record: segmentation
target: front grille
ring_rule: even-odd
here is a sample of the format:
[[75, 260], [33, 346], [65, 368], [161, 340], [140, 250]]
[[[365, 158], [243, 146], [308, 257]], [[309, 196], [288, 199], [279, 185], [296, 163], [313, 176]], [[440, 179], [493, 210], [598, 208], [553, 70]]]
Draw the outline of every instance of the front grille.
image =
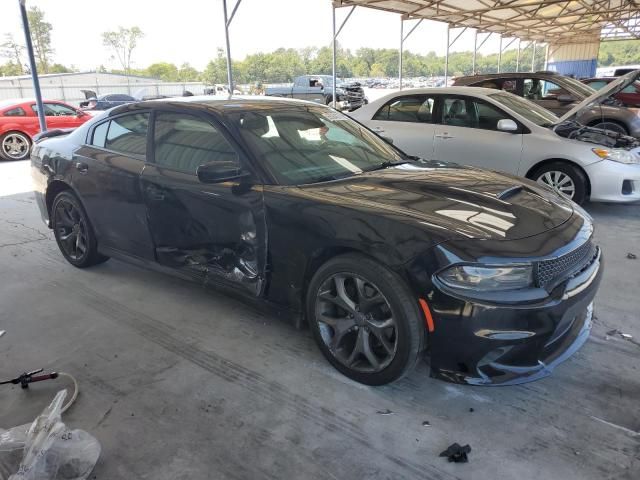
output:
[[572, 274], [581, 270], [586, 266], [591, 263], [597, 252], [597, 246], [590, 240], [589, 240], [576, 249], [560, 257], [553, 259], [541, 261], [537, 263], [536, 276], [538, 286], [543, 288], [552, 287], [558, 283], [568, 278]]

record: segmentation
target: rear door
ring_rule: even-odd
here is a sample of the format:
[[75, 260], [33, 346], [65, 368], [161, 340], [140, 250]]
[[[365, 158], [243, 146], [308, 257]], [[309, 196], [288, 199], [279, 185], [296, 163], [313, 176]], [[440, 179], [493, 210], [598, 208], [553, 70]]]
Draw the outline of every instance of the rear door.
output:
[[502, 119], [514, 119], [497, 107], [483, 100], [459, 95], [443, 95], [438, 98], [439, 102], [438, 109], [440, 118], [440, 122], [436, 127], [434, 138], [434, 159], [517, 174], [522, 154], [522, 130], [515, 132], [505, 132], [497, 130], [497, 122]]
[[154, 240], [156, 257], [161, 264], [180, 270], [186, 275], [210, 283], [235, 286], [256, 296], [262, 292], [266, 258], [266, 236], [262, 189], [259, 183], [241, 183], [237, 180], [218, 183], [202, 183], [196, 174], [200, 165], [227, 166], [234, 163], [238, 170], [249, 172], [248, 162], [235, 148], [222, 127], [209, 117], [174, 111], [159, 111], [154, 114], [153, 153], [141, 177], [141, 186], [147, 208], [150, 230]]
[[154, 253], [148, 226], [146, 208], [140, 187], [140, 176], [145, 164], [149, 118], [149, 112], [136, 112], [113, 117], [95, 125], [88, 133], [87, 143], [74, 152], [72, 182], [75, 188], [79, 192], [97, 235], [100, 246], [112, 248], [140, 258], [153, 259]]
[[425, 94], [407, 94], [394, 97], [384, 104], [373, 116], [371, 120], [367, 122], [367, 126], [380, 135], [392, 139], [395, 145], [407, 153], [427, 159], [433, 158], [433, 138], [435, 129], [434, 120], [435, 113], [434, 109], [435, 103], [434, 96]]

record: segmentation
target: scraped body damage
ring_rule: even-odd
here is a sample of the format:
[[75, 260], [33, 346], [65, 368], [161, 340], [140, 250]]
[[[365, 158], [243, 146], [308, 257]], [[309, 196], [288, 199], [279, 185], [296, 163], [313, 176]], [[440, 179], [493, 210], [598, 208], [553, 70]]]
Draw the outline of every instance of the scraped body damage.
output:
[[267, 240], [266, 236], [262, 187], [239, 188], [237, 184], [226, 183], [216, 184], [201, 184], [195, 177], [147, 166], [141, 178], [157, 260], [164, 265], [182, 270], [206, 284], [225, 284], [240, 285], [257, 297], [263, 292]]

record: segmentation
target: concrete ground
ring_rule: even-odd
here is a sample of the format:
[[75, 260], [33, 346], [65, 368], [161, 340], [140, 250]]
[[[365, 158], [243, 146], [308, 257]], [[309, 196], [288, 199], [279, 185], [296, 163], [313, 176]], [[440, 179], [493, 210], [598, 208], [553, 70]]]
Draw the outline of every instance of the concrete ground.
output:
[[[76, 403], [63, 418], [70, 427], [88, 430], [102, 442], [102, 453], [93, 479], [402, 479], [640, 479], [640, 332], [639, 313], [640, 260], [627, 259], [628, 251], [640, 255], [640, 206], [587, 205], [596, 220], [597, 238], [606, 256], [606, 274], [597, 299], [595, 327], [588, 343], [549, 378], [517, 387], [490, 388], [459, 386], [430, 379], [424, 362], [411, 376], [391, 386], [371, 388], [355, 384], [335, 372], [322, 357], [309, 334], [215, 292], [113, 260], [92, 269], [80, 271], [65, 263], [50, 233], [41, 222], [31, 193], [28, 162], [0, 163], [0, 329], [8, 332], [0, 340], [0, 379], [38, 367], [68, 372], [78, 377], [81, 393]], [[30, 391], [0, 386], [0, 427], [9, 427], [30, 421], [49, 401], [62, 382], [36, 384]], [[472, 445], [469, 464], [452, 464], [437, 455], [453, 442]], [[632, 341], [605, 334], [614, 328], [634, 336]], [[393, 415], [377, 414], [389, 408]]]

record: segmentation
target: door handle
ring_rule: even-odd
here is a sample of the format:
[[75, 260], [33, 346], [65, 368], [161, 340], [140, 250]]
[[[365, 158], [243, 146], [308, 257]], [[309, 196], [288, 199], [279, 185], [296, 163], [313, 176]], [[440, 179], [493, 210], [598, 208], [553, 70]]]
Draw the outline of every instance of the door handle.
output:
[[159, 189], [155, 187], [151, 186], [150, 186], [146, 188], [147, 197], [148, 196], [151, 200], [158, 201], [162, 201], [166, 198], [165, 197], [164, 193]]
[[86, 163], [82, 162], [76, 162], [75, 165], [75, 167], [80, 173], [85, 174], [88, 172], [88, 166]]
[[456, 137], [452, 136], [445, 132], [446, 133], [440, 134], [436, 134], [435, 136], [436, 138], [447, 139], [451, 139]]

